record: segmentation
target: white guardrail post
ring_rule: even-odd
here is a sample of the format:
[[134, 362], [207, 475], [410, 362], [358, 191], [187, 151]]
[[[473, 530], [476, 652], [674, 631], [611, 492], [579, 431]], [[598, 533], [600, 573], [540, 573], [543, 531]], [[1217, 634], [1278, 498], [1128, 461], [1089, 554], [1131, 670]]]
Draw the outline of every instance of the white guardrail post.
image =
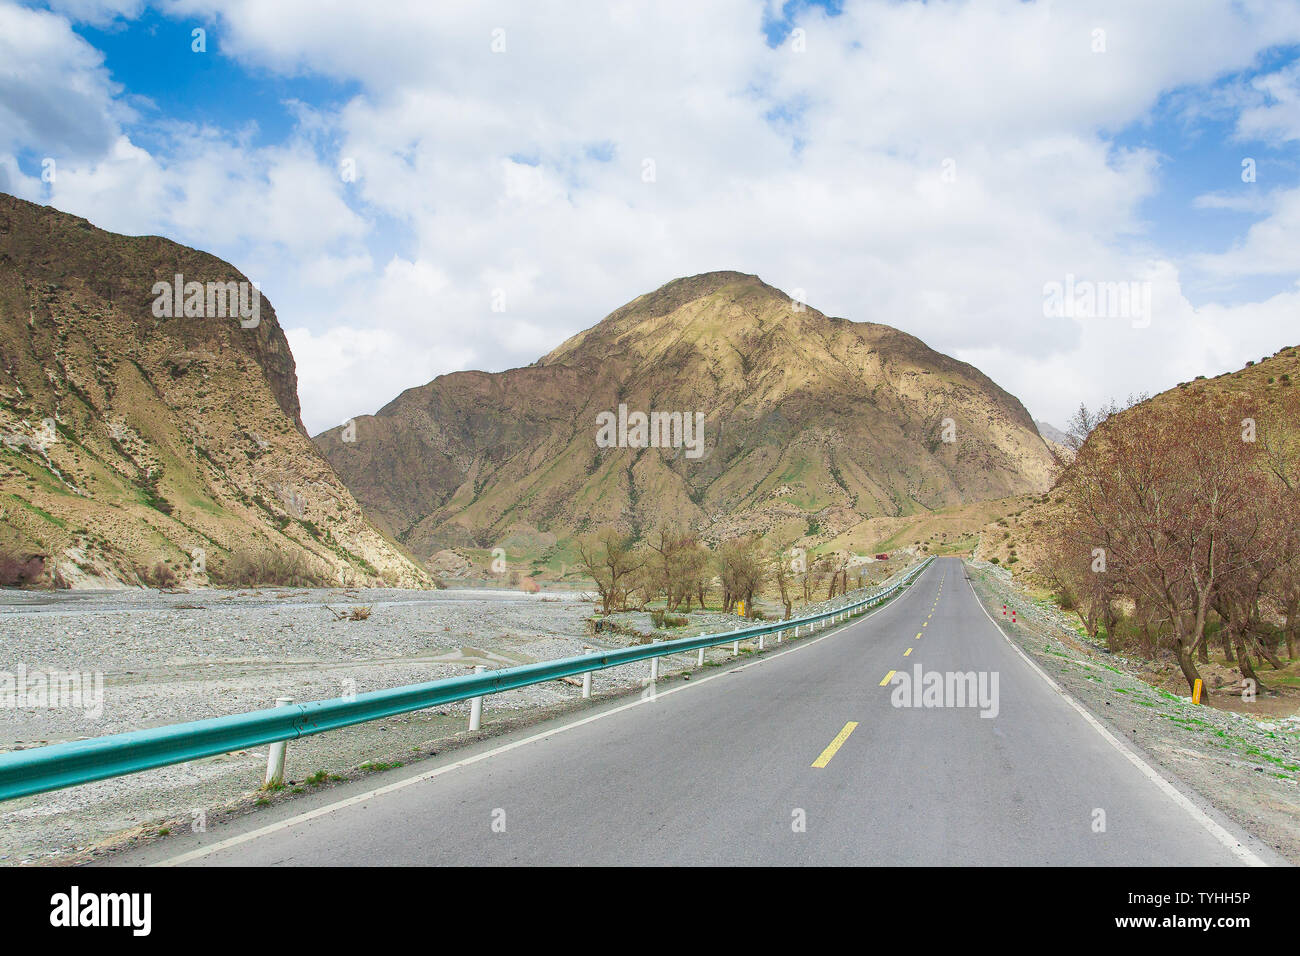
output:
[[[287, 741], [274, 741], [270, 746], [264, 787], [279, 786], [283, 784], [285, 766]], [[290, 706], [295, 702], [292, 696], [276, 697], [275, 706], [280, 707]]]
[[[481, 724], [483, 699], [482, 695], [471, 698], [471, 705], [469, 723], [469, 729], [471, 732], [480, 730]], [[486, 669], [484, 665], [476, 665], [474, 668], [474, 674], [482, 674]]]
[[[583, 699], [589, 699], [591, 695], [592, 683], [592, 671], [587, 671], [583, 673], [582, 696]], [[588, 646], [584, 645], [584, 653], [588, 655], [592, 655], [596, 653], [596, 649]]]

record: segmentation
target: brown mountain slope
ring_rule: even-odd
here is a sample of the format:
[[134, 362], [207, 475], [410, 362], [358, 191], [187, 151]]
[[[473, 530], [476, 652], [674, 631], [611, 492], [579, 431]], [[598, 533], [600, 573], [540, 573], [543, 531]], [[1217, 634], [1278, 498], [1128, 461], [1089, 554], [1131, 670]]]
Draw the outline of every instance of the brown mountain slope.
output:
[[308, 439], [300, 421], [294, 361], [270, 304], [263, 300], [248, 328], [237, 317], [157, 317], [154, 284], [182, 274], [187, 281], [243, 283], [247, 278], [216, 257], [155, 237], [127, 237], [104, 232], [82, 219], [0, 194], [0, 556], [36, 557], [37, 578], [75, 584], [136, 583], [139, 568], [167, 562], [182, 583], [206, 584], [208, 571], [230, 566], [240, 555], [277, 551], [303, 560], [314, 577], [330, 581], [423, 583], [426, 575], [363, 517], [355, 500]]
[[[1119, 417], [1143, 414], [1145, 410], [1193, 402], [1205, 397], [1216, 399], [1241, 399], [1256, 405], [1261, 441], [1268, 441], [1283, 459], [1293, 461], [1300, 455], [1300, 347], [1293, 345], [1235, 371], [1208, 378], [1201, 376], [1160, 393], [1117, 413]], [[1018, 575], [1045, 571], [1050, 553], [1050, 531], [1061, 520], [1062, 498], [1056, 491], [1037, 498], [1022, 500], [1005, 516], [983, 528], [975, 557], [1007, 564]]]
[[[457, 372], [405, 392], [377, 414], [356, 419], [354, 436], [337, 427], [315, 439], [374, 520], [422, 557], [444, 547], [487, 547], [537, 531], [564, 538], [608, 523], [641, 532], [664, 520], [700, 528], [708, 539], [750, 530], [791, 538], [832, 536], [870, 516], [894, 515], [1047, 488], [1052, 459], [1023, 405], [974, 368], [931, 350], [916, 338], [884, 325], [830, 318], [744, 273], [718, 272], [677, 280], [626, 305], [531, 366], [499, 373]], [[631, 411], [703, 413], [705, 442], [698, 458], [681, 448], [598, 447], [597, 416], [622, 404]]]

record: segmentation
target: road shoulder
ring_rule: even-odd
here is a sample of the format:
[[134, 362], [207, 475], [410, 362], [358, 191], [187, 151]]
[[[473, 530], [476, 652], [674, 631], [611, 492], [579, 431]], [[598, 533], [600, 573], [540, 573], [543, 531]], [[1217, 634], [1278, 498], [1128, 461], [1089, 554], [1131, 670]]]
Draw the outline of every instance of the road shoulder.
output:
[[1083, 641], [1016, 588], [1003, 571], [981, 562], [966, 562], [965, 567], [975, 594], [1013, 644], [1107, 729], [1181, 789], [1195, 795], [1275, 852], [1281, 860], [1300, 864], [1300, 733], [1295, 730], [1204, 706], [1147, 684], [1136, 675], [1137, 665]]

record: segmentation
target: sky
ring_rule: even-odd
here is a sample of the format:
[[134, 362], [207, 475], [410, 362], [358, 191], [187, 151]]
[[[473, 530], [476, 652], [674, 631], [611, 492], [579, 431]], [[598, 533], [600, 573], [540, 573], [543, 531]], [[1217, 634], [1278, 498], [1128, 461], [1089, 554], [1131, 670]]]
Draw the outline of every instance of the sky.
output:
[[312, 434], [380, 408], [399, 393], [449, 371], [524, 366], [626, 302], [677, 277], [727, 268], [753, 274], [830, 315], [889, 324], [980, 368], [1039, 418], [1064, 426], [1073, 409], [1232, 370], [1300, 340], [1300, 0], [1057, 2], [785, 2], [772, 0], [504, 2], [281, 0], [61, 0], [38, 4], [0, 0], [0, 191], [76, 214], [117, 233], [161, 235], [225, 258], [256, 282], [274, 307], [297, 361], [304, 420]]

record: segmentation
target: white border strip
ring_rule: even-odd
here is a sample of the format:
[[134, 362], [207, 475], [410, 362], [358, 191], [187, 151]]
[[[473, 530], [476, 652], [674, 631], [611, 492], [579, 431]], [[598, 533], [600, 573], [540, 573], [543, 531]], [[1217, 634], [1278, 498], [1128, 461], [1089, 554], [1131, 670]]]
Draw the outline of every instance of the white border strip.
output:
[[627, 710], [735, 673], [753, 666], [773, 661], [843, 633], [894, 605], [890, 602], [882, 605], [861, 618], [847, 622], [816, 638], [787, 645], [788, 649], [755, 659], [710, 676], [692, 679], [680, 686], [656, 693], [654, 697], [639, 699], [560, 726], [439, 767], [429, 771], [290, 817], [278, 822], [151, 864], [157, 867], [179, 866], [231, 847], [254, 840], [325, 815], [434, 778], [452, 771]]
[[1245, 865], [1262, 867], [1269, 865], [1196, 805], [1190, 799], [1143, 759], [1123, 741], [1115, 736], [1094, 716], [1065, 690], [1018, 646], [985, 608], [969, 577], [967, 582], [978, 606], [1015, 652], [1068, 704], [1091, 726], [1159, 789], [1203, 827]]

